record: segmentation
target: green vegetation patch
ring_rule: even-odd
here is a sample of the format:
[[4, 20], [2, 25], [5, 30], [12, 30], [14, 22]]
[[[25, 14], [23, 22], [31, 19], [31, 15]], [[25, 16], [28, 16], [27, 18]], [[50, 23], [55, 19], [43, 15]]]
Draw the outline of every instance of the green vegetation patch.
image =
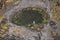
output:
[[47, 13], [43, 10], [39, 8], [31, 7], [27, 7], [29, 8], [24, 8], [21, 10], [17, 12], [13, 15], [12, 14], [11, 21], [11, 22], [15, 24], [20, 26], [22, 25], [26, 26], [24, 25], [34, 24], [38, 24], [45, 23], [47, 19]]

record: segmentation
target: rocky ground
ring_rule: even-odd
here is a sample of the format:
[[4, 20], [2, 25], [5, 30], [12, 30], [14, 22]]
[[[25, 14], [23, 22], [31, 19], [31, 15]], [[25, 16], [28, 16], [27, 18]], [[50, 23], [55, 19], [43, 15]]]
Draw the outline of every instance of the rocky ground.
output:
[[[51, 11], [50, 1], [49, 0], [13, 0], [12, 2], [9, 3], [9, 2], [6, 3], [4, 8], [3, 11], [0, 12], [3, 12], [3, 15], [4, 17], [3, 18], [7, 19], [5, 20], [8, 24], [9, 25], [9, 28], [5, 36], [0, 37], [1, 40], [54, 40], [54, 38], [55, 38], [56, 34], [60, 35], [60, 31], [59, 30], [60, 30], [60, 25], [59, 25], [60, 23], [54, 19], [54, 17], [52, 16], [53, 13], [52, 13], [52, 11]], [[14, 14], [16, 12], [24, 8], [26, 8], [26, 7], [37, 7], [42, 9], [45, 10], [49, 14], [49, 16], [50, 17], [49, 20], [47, 20], [47, 23], [44, 24], [42, 24], [43, 28], [40, 31], [32, 30], [30, 28], [27, 28], [23, 26], [18, 26], [18, 25], [16, 25], [10, 22], [10, 18], [12, 14]], [[53, 22], [51, 22], [52, 20]], [[56, 23], [55, 25], [54, 23]], [[55, 40], [57, 40], [56, 38]], [[60, 40], [59, 38], [58, 40]], [[53, 22], [55, 22], [53, 23]], [[56, 28], [54, 29], [54, 28]], [[51, 22], [51, 23], [50, 22]], [[1, 24], [1, 23], [0, 23]]]

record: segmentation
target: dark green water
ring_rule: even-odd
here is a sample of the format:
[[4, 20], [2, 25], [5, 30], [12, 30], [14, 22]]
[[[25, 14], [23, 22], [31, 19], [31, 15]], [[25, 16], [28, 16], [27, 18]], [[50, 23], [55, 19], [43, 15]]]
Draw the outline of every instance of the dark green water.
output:
[[35, 24], [42, 23], [44, 19], [43, 17], [45, 16], [42, 14], [42, 11], [41, 13], [37, 10], [31, 10], [33, 9], [27, 10], [28, 9], [24, 9], [21, 11], [16, 13], [12, 18], [12, 22], [17, 25], [26, 25], [34, 23], [32, 22], [35, 21]]

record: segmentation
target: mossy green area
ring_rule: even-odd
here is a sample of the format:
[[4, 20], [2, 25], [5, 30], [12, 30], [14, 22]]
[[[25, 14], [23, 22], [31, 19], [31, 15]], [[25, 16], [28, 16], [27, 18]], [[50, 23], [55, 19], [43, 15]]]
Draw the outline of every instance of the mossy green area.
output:
[[24, 8], [21, 10], [20, 10], [13, 15], [12, 14], [11, 21], [11, 22], [17, 25], [21, 26], [22, 25], [26, 25], [33, 24], [35, 21], [35, 24], [40, 24], [46, 22], [47, 18], [47, 13], [43, 10], [39, 8], [31, 7], [27, 7], [29, 8]]

